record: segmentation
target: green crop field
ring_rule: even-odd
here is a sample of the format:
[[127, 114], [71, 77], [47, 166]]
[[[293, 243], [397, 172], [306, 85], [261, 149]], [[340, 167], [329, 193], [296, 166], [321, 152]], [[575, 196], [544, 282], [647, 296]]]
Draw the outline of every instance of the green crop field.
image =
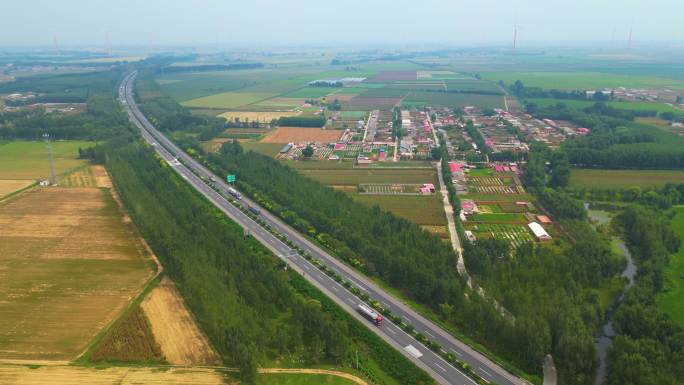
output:
[[258, 102], [272, 97], [276, 95], [275, 93], [257, 92], [225, 92], [185, 101], [181, 103], [184, 106], [189, 107], [212, 108], [236, 108], [241, 106]]
[[356, 382], [340, 377], [327, 374], [304, 374], [280, 373], [276, 374], [272, 373], [263, 373], [257, 375], [256, 384], [259, 385], [335, 385], [352, 385]]
[[402, 217], [420, 225], [435, 226], [444, 225], [446, 222], [441, 196], [437, 194], [426, 196], [377, 195], [363, 195], [354, 193], [350, 195], [358, 202], [361, 202], [370, 206], [377, 205], [383, 210], [391, 212], [398, 216]]
[[619, 170], [597, 169], [585, 169], [573, 168], [571, 174], [570, 187], [577, 188], [627, 188], [632, 186], [647, 187], [653, 187], [662, 186], [667, 183], [671, 182], [676, 183], [684, 183], [684, 171], [678, 170]]
[[471, 169], [468, 173], [469, 176], [477, 177], [482, 176], [489, 176], [493, 175], [494, 171], [493, 169], [489, 168], [481, 168], [479, 169]]
[[475, 79], [459, 79], [457, 80], [449, 80], [445, 81], [448, 90], [451, 91], [484, 92], [490, 92], [504, 94], [501, 90], [498, 85], [492, 82], [479, 80]]
[[526, 193], [522, 194], [493, 194], [471, 193], [458, 196], [462, 199], [472, 199], [476, 201], [484, 201], [507, 202], [525, 201], [527, 202], [534, 201], [534, 197], [531, 195]]
[[340, 117], [346, 119], [365, 119], [367, 114], [365, 111], [341, 111], [340, 113]]
[[403, 100], [402, 105], [407, 106], [416, 106], [416, 107], [428, 105], [433, 106], [440, 106], [452, 108], [461, 108], [467, 106], [475, 106], [481, 108], [503, 108], [503, 97], [496, 95], [488, 95], [474, 94], [456, 93], [434, 92], [412, 92]]
[[[679, 251], [671, 257], [668, 265], [665, 271], [666, 283], [666, 291], [658, 296], [657, 301], [662, 310], [669, 314], [675, 322], [684, 327], [684, 247], [680, 247]], [[674, 230], [681, 239], [684, 239], [684, 206], [675, 206], [676, 214], [671, 223]]]
[[[44, 178], [48, 178], [49, 170], [46, 146], [44, 142], [36, 141], [14, 141], [12, 142], [0, 142], [0, 179], [32, 180]], [[86, 148], [94, 145], [94, 142], [80, 141], [58, 141], [52, 143], [52, 150], [55, 163], [56, 172], [60, 174], [81, 166], [85, 164], [84, 160], [78, 159], [78, 148]]]
[[372, 195], [358, 194], [357, 189], [358, 184], [365, 183], [398, 183], [415, 184], [430, 183], [437, 184], [437, 177], [435, 168], [400, 168], [396, 167], [376, 168], [353, 168], [353, 162], [333, 162], [321, 161], [297, 162], [289, 161], [285, 163], [296, 169], [302, 174], [341, 190], [349, 195], [355, 200], [371, 206], [376, 204], [382, 209], [388, 211], [422, 226], [426, 226], [427, 230], [437, 233], [441, 236], [447, 233], [437, 231], [443, 229], [445, 222], [445, 216], [441, 197], [438, 193], [428, 196], [384, 195]]
[[283, 145], [279, 143], [264, 143], [253, 141], [249, 141], [240, 143], [245, 151], [252, 151], [266, 155], [272, 157], [278, 154]]
[[[676, 114], [684, 115], [684, 111], [664, 103], [640, 102], [607, 102], [604, 104], [617, 109], [641, 111], [672, 112]], [[571, 108], [582, 109], [594, 105], [596, 102], [588, 100], [575, 100], [563, 99], [541, 98], [529, 98], [528, 101], [536, 104], [541, 107], [562, 103]]]
[[522, 214], [518, 213], [485, 213], [481, 214], [477, 214], [473, 215], [472, 220], [479, 222], [496, 222], [494, 223], [503, 222], [525, 222], [526, 220]]
[[517, 80], [521, 80], [526, 86], [533, 87], [539, 87], [549, 89], [564, 89], [568, 90], [583, 89], [593, 89], [607, 87], [632, 87], [637, 88], [660, 87], [669, 86], [684, 89], [684, 81], [677, 79], [672, 79], [660, 77], [642, 76], [636, 76], [610, 73], [588, 72], [533, 71], [527, 72], [494, 71], [496, 72], [483, 72], [482, 75], [485, 79], [495, 81], [503, 80], [507, 85], [512, 84]]
[[334, 97], [334, 95], [356, 95], [366, 90], [365, 88], [357, 87], [343, 87], [345, 88], [341, 88], [335, 89], [335, 90], [331, 97]]
[[282, 97], [287, 98], [299, 98], [314, 99], [321, 98], [337, 90], [336, 88], [328, 87], [305, 87], [282, 95]]
[[[315, 163], [313, 162], [293, 162], [288, 164], [295, 167], [302, 174], [329, 185], [357, 185], [361, 183], [436, 183], [436, 171], [433, 169], [409, 169], [387, 168], [351, 168], [350, 166], [340, 167], [336, 169], [322, 168], [311, 168], [307, 165], [302, 167], [300, 163]], [[325, 163], [346, 165], [348, 163], [337, 163], [321, 161], [316, 163]], [[328, 165], [321, 165], [325, 167]]]

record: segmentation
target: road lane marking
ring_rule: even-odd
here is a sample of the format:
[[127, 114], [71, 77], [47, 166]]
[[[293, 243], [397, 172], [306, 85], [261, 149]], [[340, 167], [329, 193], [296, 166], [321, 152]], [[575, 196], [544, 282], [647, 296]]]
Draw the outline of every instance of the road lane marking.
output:
[[307, 265], [303, 265], [303, 268], [307, 270], [310, 270], [310, 267]]
[[450, 350], [454, 353], [459, 356], [462, 356], [462, 353], [452, 348], [448, 349]]
[[435, 338], [436, 338], [434, 335], [427, 331], [424, 331], [424, 333], [434, 339]]
[[352, 303], [350, 304], [354, 305], [356, 304], [354, 300], [350, 298], [346, 298], [347, 302]]
[[493, 377], [492, 374], [491, 374], [480, 367], [478, 367], [479, 370], [485, 374], [490, 377]]
[[393, 334], [397, 334], [396, 333], [393, 329], [392, 331], [392, 328], [386, 328], [386, 330]]
[[445, 368], [440, 365], [436, 363], [434, 365], [440, 369], [444, 372], [446, 373], [447, 371]]

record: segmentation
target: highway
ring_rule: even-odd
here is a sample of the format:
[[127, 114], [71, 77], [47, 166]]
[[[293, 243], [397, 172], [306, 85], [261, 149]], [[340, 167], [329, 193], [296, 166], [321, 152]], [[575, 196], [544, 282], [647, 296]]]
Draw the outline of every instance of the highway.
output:
[[[319, 270], [315, 266], [269, 232], [227, 200], [229, 186], [223, 181], [223, 177], [216, 175], [180, 149], [157, 130], [144, 116], [139, 109], [133, 96], [133, 86], [137, 72], [132, 72], [125, 77], [119, 89], [119, 98], [131, 120], [141, 131], [143, 137], [174, 170], [219, 209], [240, 225], [255, 238], [340, 306], [416, 364], [427, 372], [440, 384], [471, 385], [474, 381], [387, 319], [382, 326], [377, 327], [357, 313], [355, 309], [362, 302], [343, 286]], [[441, 345], [443, 350], [453, 353], [457, 358], [469, 364], [474, 372], [488, 382], [493, 382], [500, 385], [518, 385], [524, 382], [484, 356], [463, 343], [435, 324], [420, 315], [362, 275], [335, 258], [261, 207], [261, 217], [266, 223], [351, 283], [410, 324], [419, 332]], [[239, 202], [243, 205], [259, 206], [244, 196]]]

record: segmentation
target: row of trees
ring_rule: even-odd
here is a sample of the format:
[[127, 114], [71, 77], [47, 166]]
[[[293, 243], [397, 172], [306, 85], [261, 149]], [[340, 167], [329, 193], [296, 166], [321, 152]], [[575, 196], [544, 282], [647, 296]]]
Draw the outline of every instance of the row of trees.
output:
[[669, 183], [659, 188], [643, 188], [636, 186], [621, 189], [589, 188], [583, 188], [573, 189], [569, 191], [574, 197], [585, 200], [607, 202], [613, 201], [620, 202], [637, 203], [641, 205], [651, 206], [665, 211], [675, 205], [679, 205], [684, 204], [684, 184], [678, 183]]

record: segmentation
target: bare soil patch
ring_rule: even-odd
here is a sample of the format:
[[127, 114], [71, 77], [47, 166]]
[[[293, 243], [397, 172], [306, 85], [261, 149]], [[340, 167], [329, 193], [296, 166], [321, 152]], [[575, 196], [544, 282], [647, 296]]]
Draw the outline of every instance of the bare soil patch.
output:
[[159, 345], [166, 361], [172, 364], [187, 365], [215, 365], [220, 364], [220, 359], [211, 347], [207, 339], [200, 330], [192, 316], [187, 309], [182, 298], [176, 289], [174, 284], [168, 277], [164, 277], [159, 285], [151, 291], [149, 295], [142, 302], [141, 307], [150, 323], [151, 331]]
[[316, 128], [294, 127], [281, 127], [270, 133], [263, 139], [259, 142], [266, 143], [278, 143], [301, 142], [313, 142], [328, 143], [333, 142], [339, 139], [344, 131], [340, 130], [331, 130]]

